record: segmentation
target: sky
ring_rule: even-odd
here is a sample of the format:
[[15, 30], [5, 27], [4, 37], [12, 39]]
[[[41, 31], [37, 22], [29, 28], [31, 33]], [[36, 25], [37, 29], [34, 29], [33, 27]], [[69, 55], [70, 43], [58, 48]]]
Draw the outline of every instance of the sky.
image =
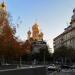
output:
[[[32, 25], [35, 24], [36, 21], [40, 26], [41, 28], [41, 30], [44, 34], [44, 40], [47, 41], [48, 44], [52, 50], [53, 52], [53, 39], [64, 31], [64, 27], [65, 28], [68, 26], [71, 19], [71, 17], [73, 14], [73, 12], [72, 12], [75, 7], [75, 0], [6, 0], [7, 6], [7, 11], [12, 15], [13, 21], [11, 21], [15, 24], [20, 22], [21, 20], [21, 24], [18, 26], [16, 36], [18, 36], [20, 39], [25, 40], [27, 39], [27, 32], [29, 29], [29, 27], [31, 31], [32, 29]], [[4, 0], [0, 0], [1, 3]], [[20, 18], [19, 20], [18, 22], [18, 18]]]

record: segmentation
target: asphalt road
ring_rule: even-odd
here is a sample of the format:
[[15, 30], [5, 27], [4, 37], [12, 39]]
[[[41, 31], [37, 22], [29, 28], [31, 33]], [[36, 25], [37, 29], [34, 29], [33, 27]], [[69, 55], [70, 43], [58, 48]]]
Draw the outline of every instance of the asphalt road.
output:
[[10, 66], [2, 66], [1, 70], [0, 71], [0, 75], [12, 75], [10, 74], [15, 75], [46, 75], [46, 71], [47, 72], [45, 67], [43, 66], [34, 66], [22, 67], [15, 68], [15, 65], [14, 67]]
[[54, 75], [75, 75], [75, 72], [61, 72], [53, 74]]
[[54, 72], [49, 74], [47, 75], [75, 75], [75, 72]]

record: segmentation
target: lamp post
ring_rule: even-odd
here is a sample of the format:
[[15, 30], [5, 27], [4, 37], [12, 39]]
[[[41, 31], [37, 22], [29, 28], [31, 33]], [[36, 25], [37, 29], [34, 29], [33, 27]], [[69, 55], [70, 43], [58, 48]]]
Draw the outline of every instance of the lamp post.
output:
[[44, 57], [44, 66], [45, 64], [45, 47], [44, 50], [44, 55], [43, 53]]
[[20, 55], [20, 68], [22, 64], [22, 60]]
[[46, 52], [47, 46], [45, 45], [43, 45], [43, 51], [44, 49], [43, 56], [43, 60], [45, 66], [46, 63]]

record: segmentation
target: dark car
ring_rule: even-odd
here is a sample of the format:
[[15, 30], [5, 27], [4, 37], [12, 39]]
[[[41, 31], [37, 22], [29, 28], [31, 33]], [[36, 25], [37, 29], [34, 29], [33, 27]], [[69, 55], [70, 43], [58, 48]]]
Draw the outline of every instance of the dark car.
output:
[[67, 65], [61, 65], [61, 69], [71, 69], [71, 66]]

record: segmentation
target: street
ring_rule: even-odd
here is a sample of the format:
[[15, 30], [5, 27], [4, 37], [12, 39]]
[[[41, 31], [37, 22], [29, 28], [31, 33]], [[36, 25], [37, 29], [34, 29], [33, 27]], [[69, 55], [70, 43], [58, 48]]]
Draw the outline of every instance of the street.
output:
[[63, 72], [62, 71], [58, 72], [48, 73], [48, 75], [75, 75], [75, 71], [67, 72]]
[[[30, 66], [28, 67], [21, 67], [8, 69], [9, 67], [5, 67], [7, 68], [6, 70], [5, 68], [2, 70], [0, 70], [0, 75], [12, 75], [10, 74], [15, 75], [47, 75], [46, 72], [47, 74], [46, 69], [44, 66]], [[12, 67], [12, 66], [11, 65], [11, 67]]]

